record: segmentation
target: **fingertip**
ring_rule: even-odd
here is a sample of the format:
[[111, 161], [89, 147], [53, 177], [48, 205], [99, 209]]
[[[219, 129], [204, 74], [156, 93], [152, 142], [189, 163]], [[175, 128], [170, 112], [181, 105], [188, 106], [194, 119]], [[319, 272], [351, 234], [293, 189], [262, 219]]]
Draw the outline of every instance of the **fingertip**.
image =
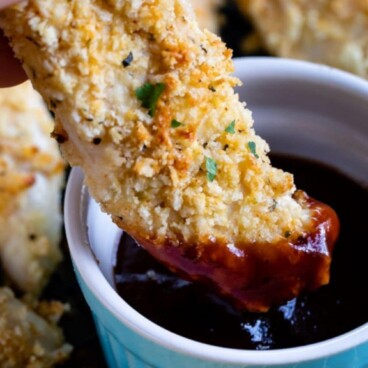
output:
[[12, 5], [13, 5], [20, 2], [20, 0], [0, 0], [0, 10]]
[[0, 69], [0, 88], [10, 87], [21, 83], [25, 81], [27, 77], [22, 67], [20, 62], [15, 57], [12, 50], [9, 45], [7, 40], [4, 35], [0, 31], [0, 58], [1, 62]]

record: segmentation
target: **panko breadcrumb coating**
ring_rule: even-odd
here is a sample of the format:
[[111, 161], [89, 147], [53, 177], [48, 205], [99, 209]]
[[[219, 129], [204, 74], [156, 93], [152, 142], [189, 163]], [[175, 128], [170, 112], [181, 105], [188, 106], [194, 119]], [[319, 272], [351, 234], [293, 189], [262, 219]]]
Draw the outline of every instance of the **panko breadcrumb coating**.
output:
[[266, 46], [271, 52], [279, 56], [300, 59], [326, 64], [352, 72], [364, 78], [368, 78], [368, 0], [362, 0], [259, 0], [237, 0], [241, 8], [250, 16], [261, 35]]
[[202, 29], [207, 29], [212, 32], [217, 33], [219, 32], [220, 18], [218, 12], [220, 7], [223, 3], [223, 0], [189, 0], [194, 9], [199, 25]]
[[[63, 362], [70, 354], [72, 349], [70, 345], [65, 344], [62, 332], [56, 324], [56, 321], [51, 321], [41, 317], [20, 301], [14, 297], [13, 293], [8, 288], [0, 288], [0, 366], [3, 368], [45, 368], [52, 367], [59, 363]], [[63, 305], [59, 304], [59, 309], [63, 309]], [[55, 309], [55, 302], [52, 308]]]
[[33, 89], [30, 82], [16, 87], [7, 89], [0, 89], [0, 261], [8, 276], [20, 290], [36, 295], [40, 292], [61, 258], [59, 246], [61, 227], [61, 193], [64, 165], [57, 144], [49, 137], [53, 127], [53, 122], [40, 96]]
[[111, 0], [54, 1], [48, 0], [32, 0], [5, 10], [0, 16], [0, 24], [9, 38], [16, 54], [23, 62], [25, 70], [56, 116], [55, 136], [60, 143], [65, 156], [74, 166], [82, 166], [90, 192], [117, 224], [133, 236], [153, 255], [174, 270], [191, 278], [212, 284], [222, 293], [233, 299], [239, 306], [253, 310], [267, 310], [271, 304], [295, 296], [302, 290], [311, 289], [328, 282], [331, 250], [336, 235], [337, 219], [330, 209], [317, 204], [301, 193], [296, 193], [292, 175], [271, 166], [267, 155], [268, 145], [254, 133], [252, 115], [232, 89], [240, 82], [229, 74], [233, 72], [232, 54], [218, 37], [205, 30], [201, 31], [187, 2], [180, 0], [131, 1]]

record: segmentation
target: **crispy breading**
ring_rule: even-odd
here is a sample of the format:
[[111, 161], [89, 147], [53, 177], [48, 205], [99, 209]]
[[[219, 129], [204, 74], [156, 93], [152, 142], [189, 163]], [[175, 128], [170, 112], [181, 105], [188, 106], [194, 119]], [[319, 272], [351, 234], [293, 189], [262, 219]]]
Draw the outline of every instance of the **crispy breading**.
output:
[[64, 361], [70, 355], [72, 348], [69, 344], [65, 344], [62, 332], [55, 322], [51, 322], [38, 315], [19, 300], [15, 298], [12, 292], [6, 288], [0, 288], [0, 366], [3, 368], [48, 368]]
[[266, 46], [271, 52], [279, 56], [300, 59], [326, 64], [349, 71], [365, 78], [368, 78], [368, 2], [364, 0], [275, 0], [271, 1], [265, 0], [237, 0], [241, 8], [250, 16], [261, 35]]
[[[111, 1], [106, 6], [103, 1], [54, 2], [47, 0], [39, 0], [23, 4], [2, 13], [1, 23], [11, 38], [17, 54], [26, 61], [25, 67], [31, 79], [56, 115], [56, 133], [64, 142], [61, 147], [65, 156], [74, 165], [83, 167], [89, 188], [106, 211], [117, 217], [123, 217], [126, 229], [139, 225], [142, 234], [157, 238], [177, 238], [178, 233], [187, 241], [211, 237], [219, 238], [274, 241], [288, 230], [301, 231], [310, 221], [309, 210], [304, 210], [291, 196], [295, 189], [291, 175], [271, 167], [266, 155], [268, 145], [254, 133], [251, 112], [243, 107], [232, 88], [239, 82], [228, 74], [233, 71], [230, 52], [216, 36], [199, 30], [190, 11], [179, 2]], [[136, 96], [136, 90], [147, 82], [153, 85], [164, 83], [166, 88], [157, 105], [155, 117], [151, 117]], [[206, 173], [206, 157], [216, 160], [218, 171], [215, 181], [208, 181]], [[129, 67], [123, 68], [122, 62], [131, 51], [135, 59]], [[225, 129], [234, 119], [236, 134], [227, 133]], [[249, 142], [255, 142], [257, 157], [248, 149]], [[175, 129], [170, 126], [174, 118], [184, 125]], [[269, 211], [275, 201], [279, 203], [274, 211]], [[176, 17], [172, 24], [164, 20]], [[93, 144], [96, 138], [101, 140], [100, 144]], [[237, 216], [228, 216], [232, 210]]]
[[42, 289], [61, 258], [59, 246], [61, 227], [61, 193], [64, 164], [57, 145], [50, 137], [53, 126], [53, 122], [41, 98], [28, 82], [22, 85], [12, 88], [0, 90], [0, 260], [7, 274], [20, 290], [37, 295]]
[[199, 25], [202, 29], [207, 29], [212, 32], [217, 33], [219, 32], [220, 24], [220, 18], [218, 12], [220, 7], [223, 3], [223, 0], [190, 0], [192, 6], [193, 6]]
[[[268, 252], [266, 263], [279, 257], [296, 265], [305, 254], [292, 249], [288, 243], [316, 230], [316, 221], [321, 209], [310, 207], [304, 196], [293, 197], [295, 189], [292, 175], [272, 167], [267, 156], [268, 146], [254, 131], [251, 112], [243, 106], [233, 88], [240, 82], [230, 75], [233, 71], [232, 54], [216, 35], [200, 29], [195, 21], [193, 11], [186, 1], [158, 0], [152, 1], [90, 0], [72, 1], [30, 0], [5, 11], [0, 16], [0, 24], [10, 39], [15, 53], [24, 63], [25, 70], [56, 116], [55, 135], [61, 144], [64, 155], [72, 164], [83, 168], [87, 184], [92, 195], [120, 226], [137, 239], [157, 257], [172, 267], [187, 272], [195, 264], [219, 264], [211, 276], [224, 294], [240, 294], [233, 288], [250, 289], [253, 285], [243, 256], [248, 245], [257, 252]], [[308, 282], [295, 273], [290, 279], [296, 280], [296, 285], [286, 288], [289, 297], [299, 292]], [[327, 282], [328, 274], [309, 268], [313, 280], [318, 279], [317, 284]], [[182, 252], [177, 263], [166, 260], [164, 244], [174, 254]], [[245, 270], [241, 277], [235, 276], [228, 270], [235, 266]], [[328, 251], [324, 248], [324, 272], [329, 266]], [[264, 302], [250, 306], [244, 302], [247, 307], [265, 310]], [[209, 258], [201, 263], [200, 259], [208, 250]], [[320, 236], [331, 236], [328, 230]], [[296, 253], [291, 257], [286, 250]], [[241, 288], [235, 280], [243, 282]]]

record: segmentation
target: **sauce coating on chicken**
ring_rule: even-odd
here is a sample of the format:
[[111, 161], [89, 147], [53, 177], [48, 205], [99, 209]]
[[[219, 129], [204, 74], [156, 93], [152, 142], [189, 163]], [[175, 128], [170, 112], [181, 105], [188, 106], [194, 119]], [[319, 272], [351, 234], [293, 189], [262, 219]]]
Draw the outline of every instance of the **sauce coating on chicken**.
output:
[[155, 244], [151, 240], [135, 236], [136, 241], [140, 244], [154, 257], [162, 262], [172, 271], [187, 279], [210, 285], [222, 294], [231, 299], [238, 308], [258, 312], [264, 312], [273, 306], [295, 297], [301, 293], [311, 291], [329, 283], [330, 275], [330, 267], [333, 248], [339, 232], [339, 220], [334, 210], [330, 207], [307, 196], [302, 191], [295, 194], [303, 197], [314, 214], [313, 219], [315, 223], [313, 227], [313, 232], [300, 234], [296, 237], [291, 234], [285, 234], [285, 237], [275, 244], [260, 243], [228, 244], [213, 242], [194, 244], [173, 244], [169, 241], [163, 244]]

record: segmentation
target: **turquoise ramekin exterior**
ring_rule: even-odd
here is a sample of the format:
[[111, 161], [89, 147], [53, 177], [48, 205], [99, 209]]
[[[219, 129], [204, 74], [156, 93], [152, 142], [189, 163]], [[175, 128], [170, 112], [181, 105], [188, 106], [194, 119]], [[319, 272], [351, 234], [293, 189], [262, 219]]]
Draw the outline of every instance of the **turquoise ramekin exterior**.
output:
[[[109, 368], [261, 368], [268, 367], [264, 365], [246, 365], [226, 364], [203, 360], [171, 350], [137, 333], [125, 325], [108, 310], [96, 297], [91, 291], [79, 273], [75, 268], [76, 275], [85, 298], [92, 311], [100, 340]], [[368, 342], [359, 346], [336, 355], [310, 362], [303, 362], [295, 364], [271, 366], [281, 368], [368, 368]]]

